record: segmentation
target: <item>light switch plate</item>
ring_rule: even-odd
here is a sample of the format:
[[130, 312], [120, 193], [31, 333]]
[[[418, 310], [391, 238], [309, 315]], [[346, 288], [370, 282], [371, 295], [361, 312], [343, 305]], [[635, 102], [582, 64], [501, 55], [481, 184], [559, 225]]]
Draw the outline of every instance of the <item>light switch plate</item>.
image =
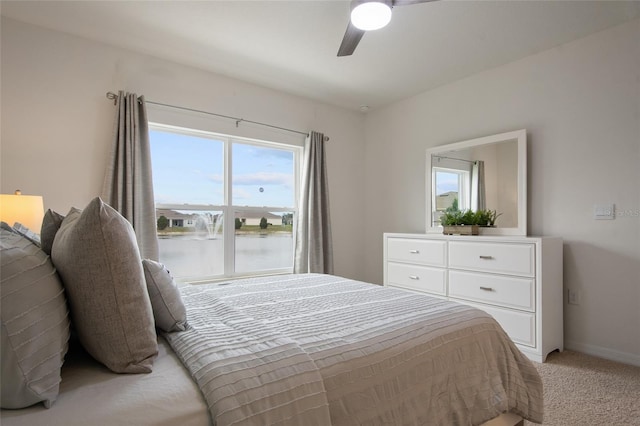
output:
[[598, 204], [594, 205], [593, 214], [593, 218], [596, 220], [613, 220], [615, 217], [615, 212], [614, 210], [615, 206], [612, 202], [612, 204]]

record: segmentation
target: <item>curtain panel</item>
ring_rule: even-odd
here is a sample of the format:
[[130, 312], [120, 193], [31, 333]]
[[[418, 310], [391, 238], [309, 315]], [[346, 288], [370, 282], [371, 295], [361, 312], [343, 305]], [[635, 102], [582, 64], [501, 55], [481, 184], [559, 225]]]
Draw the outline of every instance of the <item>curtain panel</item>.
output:
[[132, 225], [136, 235], [141, 257], [157, 261], [159, 256], [156, 228], [156, 219], [147, 113], [143, 95], [139, 97], [134, 93], [125, 93], [120, 90], [116, 101], [117, 109], [114, 125], [114, 141], [105, 176], [102, 193], [102, 199], [125, 217]]
[[471, 210], [486, 210], [485, 178], [484, 161], [479, 160], [473, 163], [472, 170]]
[[333, 273], [333, 259], [331, 235], [328, 182], [325, 155], [325, 139], [324, 134], [312, 131], [305, 141], [305, 145], [300, 202], [298, 214], [295, 252], [294, 273]]

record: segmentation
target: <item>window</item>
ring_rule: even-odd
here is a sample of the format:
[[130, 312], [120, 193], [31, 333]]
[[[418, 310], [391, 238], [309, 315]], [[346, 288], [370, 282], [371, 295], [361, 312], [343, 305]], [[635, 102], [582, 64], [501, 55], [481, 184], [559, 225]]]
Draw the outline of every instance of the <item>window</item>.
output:
[[468, 189], [470, 184], [470, 175], [469, 171], [456, 169], [433, 167], [433, 176], [432, 176], [434, 200], [431, 201], [434, 207], [433, 218], [433, 226], [438, 226], [440, 223], [440, 218], [446, 209], [456, 206], [460, 210], [465, 210], [470, 208], [470, 202]]
[[160, 259], [176, 278], [194, 279], [282, 272], [293, 272], [294, 231], [297, 201], [301, 147], [150, 123], [150, 137]]

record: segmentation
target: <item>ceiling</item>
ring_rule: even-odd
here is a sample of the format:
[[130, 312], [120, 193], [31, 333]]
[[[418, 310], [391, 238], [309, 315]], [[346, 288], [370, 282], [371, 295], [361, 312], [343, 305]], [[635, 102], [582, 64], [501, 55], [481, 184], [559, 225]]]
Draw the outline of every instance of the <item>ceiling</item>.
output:
[[391, 23], [384, 29], [366, 33], [353, 55], [339, 58], [336, 54], [348, 22], [350, 6], [347, 0], [241, 1], [1, 1], [0, 12], [6, 17], [166, 59], [289, 93], [356, 110], [363, 105], [377, 108], [482, 71], [585, 36], [640, 16], [640, 1], [584, 1], [580, 0], [544, 1], [443, 0], [394, 8]]

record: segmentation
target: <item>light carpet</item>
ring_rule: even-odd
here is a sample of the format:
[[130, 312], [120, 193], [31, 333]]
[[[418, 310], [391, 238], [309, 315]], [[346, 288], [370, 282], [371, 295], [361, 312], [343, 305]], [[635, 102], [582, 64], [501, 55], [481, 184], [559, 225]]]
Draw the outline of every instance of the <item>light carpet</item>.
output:
[[[534, 363], [542, 378], [544, 389], [544, 426], [564, 426], [605, 425], [610, 426], [625, 425], [640, 425], [640, 367], [622, 364], [571, 351], [551, 353], [544, 364]], [[525, 421], [525, 425], [532, 426], [536, 424]]]

